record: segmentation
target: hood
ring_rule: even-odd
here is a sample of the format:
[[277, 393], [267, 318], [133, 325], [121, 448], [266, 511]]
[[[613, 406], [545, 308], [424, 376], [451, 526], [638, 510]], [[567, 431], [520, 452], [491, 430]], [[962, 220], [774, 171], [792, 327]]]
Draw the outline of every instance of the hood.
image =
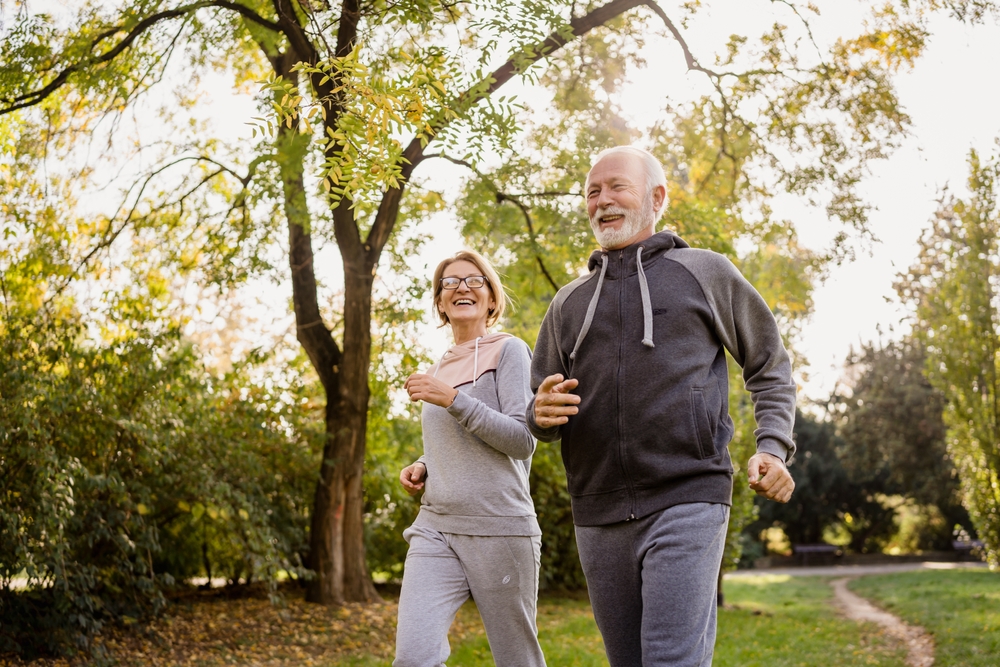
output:
[[497, 368], [504, 342], [513, 336], [508, 333], [498, 332], [453, 346], [444, 354], [439, 362], [426, 371], [454, 388], [470, 382], [475, 383], [481, 375]]
[[[665, 230], [655, 234], [649, 238], [618, 250], [624, 250], [628, 263], [626, 270], [626, 275], [631, 275], [637, 271], [636, 261], [637, 247], [643, 246], [642, 257], [646, 261], [653, 255], [676, 248], [690, 248], [689, 244], [672, 231]], [[602, 264], [602, 257], [610, 252], [603, 249], [597, 249], [591, 255], [588, 262], [588, 270], [592, 272], [601, 268]], [[609, 279], [616, 276], [609, 275]]]

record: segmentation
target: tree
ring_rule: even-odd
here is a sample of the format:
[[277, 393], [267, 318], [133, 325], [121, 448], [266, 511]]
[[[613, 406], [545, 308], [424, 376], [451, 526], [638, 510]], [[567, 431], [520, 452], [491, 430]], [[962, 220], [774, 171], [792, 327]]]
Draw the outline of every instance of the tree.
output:
[[1000, 182], [1000, 157], [984, 161], [975, 150], [969, 156], [968, 198], [961, 199], [947, 192], [942, 196], [937, 213], [920, 238], [918, 258], [906, 274], [900, 276], [896, 287], [901, 299], [911, 307], [914, 333], [927, 352], [926, 374], [932, 385], [945, 397], [944, 422], [947, 427], [947, 445], [961, 482], [963, 502], [983, 543], [990, 567], [1000, 568], [1000, 212], [997, 187]]
[[843, 444], [837, 436], [833, 425], [798, 412], [794, 431], [796, 442], [799, 447], [796, 464], [789, 469], [797, 486], [791, 501], [784, 505], [763, 501], [757, 501], [759, 517], [748, 529], [754, 534], [774, 525], [780, 526], [793, 544], [823, 543], [825, 530], [839, 525], [846, 529], [850, 537], [849, 548], [857, 552], [879, 552], [894, 529], [894, 510], [883, 506], [866, 484], [852, 480], [836, 452]]
[[838, 454], [853, 481], [862, 485], [871, 493], [903, 496], [940, 512], [944, 520], [935, 531], [932, 526], [925, 528], [917, 547], [942, 549], [949, 548], [955, 525], [969, 526], [969, 516], [961, 505], [957, 473], [947, 450], [945, 425], [942, 416], [945, 398], [925, 377], [926, 355], [919, 341], [907, 337], [881, 346], [868, 344], [848, 358], [847, 365], [850, 389], [835, 396], [838, 431], [841, 438]]
[[[267, 71], [277, 122], [260, 119], [270, 140], [241, 171], [210, 155], [170, 156], [137, 185], [138, 192], [163, 171], [181, 161], [209, 167], [179, 198], [166, 197], [149, 208], [190, 216], [183, 203], [207, 183], [229, 180], [228, 209], [221, 221], [243, 231], [228, 250], [245, 249], [252, 228], [249, 212], [255, 199], [274, 196], [288, 228], [287, 260], [290, 268], [297, 335], [326, 393], [326, 440], [312, 515], [308, 566], [316, 573], [307, 597], [315, 602], [370, 599], [376, 596], [366, 569], [363, 546], [362, 487], [369, 391], [372, 292], [377, 266], [399, 218], [404, 190], [418, 164], [432, 156], [428, 143], [455, 144], [461, 138], [479, 152], [493, 140], [502, 145], [513, 129], [502, 98], [492, 102], [494, 91], [547, 55], [613, 17], [643, 4], [638, 0], [614, 0], [574, 16], [575, 4], [486, 2], [467, 11], [453, 3], [417, 0], [399, 3], [321, 2], [244, 0], [134, 0], [118, 11], [89, 2], [66, 30], [55, 29], [44, 17], [21, 12], [8, 32], [0, 74], [0, 115], [35, 111], [66, 140], [77, 116], [125, 109], [154, 85], [178, 43], [195, 45], [192, 67], [213, 60], [238, 69], [243, 80]], [[344, 292], [339, 343], [321, 313], [313, 247], [314, 235], [332, 235], [343, 263]], [[328, 192], [317, 215], [312, 212], [308, 172], [313, 154], [323, 162], [322, 179]], [[140, 216], [129, 213], [123, 221], [109, 220], [98, 245], [106, 247]], [[464, 47], [477, 49], [480, 60], [469, 67], [461, 54], [449, 50], [449, 38], [457, 34]], [[217, 220], [203, 216], [191, 225], [207, 236], [223, 236]], [[278, 171], [277, 187], [269, 190], [257, 179], [270, 162]], [[499, 67], [492, 64], [502, 35], [510, 47]], [[405, 145], [396, 137], [411, 134]], [[312, 104], [308, 116], [298, 111]]]

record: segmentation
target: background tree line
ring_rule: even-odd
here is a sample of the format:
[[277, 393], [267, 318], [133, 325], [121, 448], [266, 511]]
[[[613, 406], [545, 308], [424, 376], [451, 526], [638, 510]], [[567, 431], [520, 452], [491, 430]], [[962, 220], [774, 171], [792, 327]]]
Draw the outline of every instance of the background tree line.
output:
[[[507, 329], [531, 342], [554, 291], [578, 274], [593, 243], [579, 194], [590, 157], [603, 147], [641, 138], [662, 159], [671, 181], [669, 225], [694, 245], [725, 253], [755, 282], [782, 324], [793, 352], [797, 327], [811, 310], [810, 288], [829, 262], [842, 261], [867, 233], [867, 210], [856, 187], [868, 164], [890, 153], [910, 123], [897, 100], [892, 77], [912, 65], [925, 45], [927, 16], [943, 11], [970, 22], [983, 20], [993, 5], [979, 2], [905, 2], [876, 7], [865, 31], [822, 48], [808, 40], [817, 9], [792, 3], [760, 3], [779, 13], [763, 36], [732, 35], [720, 51], [702, 53], [684, 37], [702, 6], [618, 0], [602, 3], [303, 2], [296, 0], [133, 0], [116, 7], [89, 1], [75, 15], [52, 18], [33, 13], [25, 1], [4, 4], [0, 69], [0, 286], [3, 298], [0, 427], [0, 650], [30, 651], [86, 644], [103, 622], [139, 619], [162, 608], [168, 589], [194, 574], [268, 583], [297, 578], [316, 602], [373, 599], [372, 574], [398, 577], [405, 547], [398, 535], [418, 508], [396, 485], [396, 474], [420, 451], [418, 414], [398, 395], [402, 379], [428, 361], [415, 324], [426, 306], [426, 277], [409, 264], [443, 209], [459, 217], [465, 241], [497, 261], [519, 306]], [[704, 94], [666, 101], [654, 127], [634, 127], [615, 96], [648, 39], [671, 40], [679, 68], [702, 80]], [[580, 586], [568, 501], [556, 449], [544, 444], [534, 460], [532, 482], [546, 538], [542, 577], [546, 586]], [[263, 88], [253, 135], [234, 144], [213, 137], [210, 123], [197, 119], [199, 80], [222, 76], [237, 90]], [[222, 312], [241, 290], [263, 290], [272, 283], [286, 289], [288, 326], [283, 335], [261, 336], [248, 315], [235, 307], [222, 330], [245, 343], [221, 345], [197, 315], [208, 304]], [[771, 199], [788, 192], [820, 203], [843, 230], [833, 246], [814, 253], [799, 246], [792, 222], [772, 215]], [[739, 467], [752, 452], [752, 409], [733, 368], [734, 459]], [[423, 176], [434, 157], [467, 169], [462, 194], [452, 203]], [[515, 77], [536, 83], [550, 96], [545, 108], [529, 109], [503, 96], [499, 86]], [[741, 529], [753, 518], [753, 497], [738, 484], [726, 559], [739, 561]], [[129, 113], [157, 114], [161, 132], [137, 131], [128, 124]]]
[[780, 526], [793, 544], [840, 540], [851, 551], [874, 554], [891, 546], [906, 552], [950, 549], [952, 540], [980, 539], [983, 555], [993, 570], [1000, 565], [998, 530], [1000, 522], [1000, 408], [997, 379], [1000, 366], [1000, 208], [997, 195], [1000, 153], [984, 160], [976, 150], [969, 155], [968, 196], [964, 199], [944, 190], [937, 211], [920, 238], [918, 257], [908, 270], [899, 274], [895, 289], [908, 309], [909, 334], [885, 344], [868, 344], [846, 361], [847, 386], [832, 396], [825, 420], [800, 414], [795, 432], [802, 452], [793, 471], [798, 489], [788, 506], [760, 503], [759, 517], [746, 531], [750, 540], [767, 527]]

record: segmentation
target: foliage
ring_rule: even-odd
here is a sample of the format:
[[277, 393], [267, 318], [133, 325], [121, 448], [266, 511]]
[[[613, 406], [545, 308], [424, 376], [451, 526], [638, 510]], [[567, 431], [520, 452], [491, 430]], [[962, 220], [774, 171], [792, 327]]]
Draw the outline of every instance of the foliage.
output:
[[824, 542], [824, 532], [835, 526], [843, 526], [849, 536], [849, 548], [858, 552], [879, 552], [895, 530], [894, 511], [884, 506], [874, 492], [864, 484], [854, 481], [840, 461], [836, 450], [843, 445], [830, 422], [822, 422], [800, 412], [796, 416], [794, 434], [798, 449], [795, 464], [789, 468], [797, 487], [789, 503], [781, 504], [757, 500], [759, 518], [747, 528], [754, 535], [768, 527], [777, 526], [782, 528], [792, 544], [807, 544]]
[[581, 590], [586, 588], [586, 582], [580, 563], [576, 544], [570, 497], [566, 484], [565, 471], [559, 449], [559, 443], [547, 443], [539, 442], [533, 459], [529, 478], [531, 493], [542, 534], [541, 565], [539, 575], [539, 590]]
[[68, 644], [86, 648], [89, 637], [109, 621], [130, 622], [161, 610], [164, 589], [196, 574], [276, 581], [280, 574], [301, 572], [298, 556], [304, 545], [307, 489], [315, 450], [297, 434], [297, 409], [247, 381], [250, 364], [220, 381], [207, 376], [174, 328], [158, 334], [133, 323], [132, 338], [97, 345], [84, 339], [81, 324], [62, 320], [39, 326], [25, 320], [7, 319], [2, 338], [0, 432], [3, 469], [0, 512], [0, 636], [4, 650], [56, 651]]
[[943, 418], [944, 396], [928, 382], [924, 374], [926, 359], [921, 345], [911, 337], [881, 345], [865, 344], [859, 352], [853, 352], [846, 362], [851, 388], [834, 397], [837, 404], [838, 432], [841, 438], [837, 454], [853, 481], [864, 486], [870, 493], [903, 496], [935, 513], [939, 519], [923, 527], [912, 548], [949, 550], [956, 525], [970, 528], [969, 516], [961, 505], [957, 474], [947, 451]]
[[[407, 546], [401, 534], [415, 519], [420, 506], [418, 498], [408, 497], [399, 481], [400, 470], [417, 459], [423, 451], [419, 404], [411, 404], [401, 388], [406, 377], [429, 364], [413, 325], [418, 302], [425, 294], [424, 281], [412, 281], [405, 292], [406, 298], [389, 297], [378, 302], [373, 350], [373, 361], [369, 384], [372, 390], [369, 412], [365, 470], [365, 551], [369, 569], [376, 577], [397, 581], [401, 579]], [[403, 256], [396, 252], [395, 257], [402, 261]]]
[[863, 577], [850, 583], [852, 590], [901, 618], [908, 623], [922, 627], [934, 637], [935, 664], [944, 667], [992, 667], [1000, 654], [1000, 577], [995, 573], [970, 569], [966, 570], [904, 573]]
[[926, 373], [931, 383], [945, 397], [944, 419], [948, 450], [960, 478], [963, 502], [983, 543], [991, 568], [1000, 568], [1000, 239], [1000, 212], [997, 188], [1000, 181], [1000, 159], [982, 160], [974, 150], [970, 156], [969, 197], [964, 200], [945, 194], [929, 228], [921, 235], [919, 257], [906, 275], [901, 276], [896, 287], [902, 299], [912, 307], [913, 328], [927, 355]]
[[158, 612], [164, 604], [164, 591], [194, 575], [274, 584], [282, 577], [303, 575], [308, 499], [317, 454], [309, 387], [294, 373], [277, 372], [273, 352], [253, 350], [213, 368], [185, 332], [197, 334], [176, 298], [184, 286], [164, 278], [166, 260], [139, 230], [130, 237], [132, 253], [111, 269], [103, 260], [87, 265], [80, 258], [101, 248], [113, 221], [71, 218], [54, 201], [73, 206], [73, 190], [61, 179], [38, 182], [40, 157], [30, 123], [7, 135], [0, 158], [0, 221], [5, 235], [0, 246], [0, 348], [0, 649], [31, 653], [86, 648], [92, 635], [110, 622], [130, 623]]

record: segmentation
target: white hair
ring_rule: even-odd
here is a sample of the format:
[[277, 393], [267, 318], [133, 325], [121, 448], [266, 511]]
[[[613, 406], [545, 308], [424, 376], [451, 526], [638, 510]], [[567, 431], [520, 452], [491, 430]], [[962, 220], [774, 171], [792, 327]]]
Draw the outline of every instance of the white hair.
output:
[[[661, 186], [666, 190], [667, 182], [663, 167], [657, 158], [647, 150], [633, 145], [619, 145], [601, 151], [592, 162], [591, 171], [595, 165], [605, 157], [622, 154], [641, 158], [646, 184], [646, 193], [648, 197], [656, 187]], [[667, 211], [667, 198], [665, 192], [663, 201], [660, 210], [654, 213], [657, 220]], [[590, 171], [588, 171], [584, 192], [589, 190]]]

